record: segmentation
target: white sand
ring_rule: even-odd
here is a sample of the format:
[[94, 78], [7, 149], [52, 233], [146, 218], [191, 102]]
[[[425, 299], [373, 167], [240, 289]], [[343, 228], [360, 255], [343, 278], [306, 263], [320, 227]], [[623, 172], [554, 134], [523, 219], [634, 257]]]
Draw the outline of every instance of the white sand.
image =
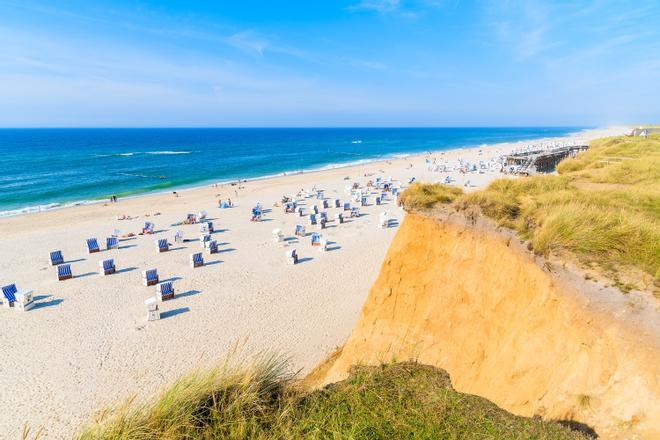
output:
[[[401, 222], [403, 213], [391, 198], [384, 205], [361, 208], [362, 216], [341, 226], [331, 222], [323, 233], [332, 243], [324, 255], [310, 245], [308, 237], [294, 244], [304, 262], [293, 267], [285, 263], [286, 243], [273, 243], [271, 229], [282, 228], [286, 237], [292, 237], [295, 224], [307, 220], [274, 207], [259, 224], [249, 221], [251, 207], [259, 200], [267, 209], [284, 194], [295, 194], [300, 188], [311, 189], [313, 185], [325, 190], [326, 198], [348, 200], [343, 187], [356, 181], [364, 185], [370, 178], [391, 176], [405, 183], [411, 175], [422, 181], [438, 181], [448, 173], [428, 172], [424, 163], [425, 155], [385, 162], [251, 182], [235, 196], [233, 186], [180, 191], [177, 199], [171, 193], [141, 197], [106, 206], [100, 204], [0, 219], [0, 284], [16, 283], [19, 289], [33, 290], [39, 307], [25, 313], [0, 308], [0, 406], [0, 430], [2, 438], [18, 438], [25, 424], [49, 438], [67, 438], [96, 411], [131, 396], [147, 397], [195, 366], [221, 358], [238, 342], [242, 351], [274, 350], [290, 355], [293, 368], [309, 369], [347, 338], [397, 228], [377, 229], [378, 213], [385, 211]], [[169, 226], [204, 208], [221, 231], [212, 235], [221, 243], [222, 253], [204, 257], [209, 265], [193, 270], [188, 263], [190, 253], [202, 250], [196, 241], [173, 245], [171, 252], [156, 253], [155, 238], [168, 238], [172, 243], [174, 231], [180, 228], [188, 239], [199, 237], [199, 225]], [[176, 298], [161, 304], [161, 312], [170, 315], [156, 322], [147, 322], [144, 301], [156, 291], [141, 284], [141, 271], [156, 266], [162, 280], [175, 277]], [[116, 228], [124, 232], [138, 232], [145, 220], [155, 221], [157, 234], [120, 241], [120, 249], [87, 255], [85, 238], [97, 237], [102, 248], [109, 233]], [[446, 152], [432, 155], [440, 161], [462, 157], [474, 162], [505, 153], [522, 144], [503, 144], [486, 148]], [[48, 251], [62, 249], [66, 261], [71, 261], [76, 278], [58, 283], [55, 269], [48, 264]], [[97, 275], [98, 260], [114, 257], [120, 273], [105, 277]], [[586, 140], [627, 131], [621, 128], [584, 131], [578, 138]], [[481, 187], [500, 173], [469, 174], [473, 188]], [[231, 209], [216, 208], [218, 196], [231, 197], [237, 206]], [[120, 213], [136, 217], [128, 222], [115, 220]], [[305, 199], [307, 210], [317, 200]], [[465, 178], [452, 173], [460, 186]], [[331, 220], [338, 209], [327, 210]], [[144, 217], [159, 211], [159, 216]]]

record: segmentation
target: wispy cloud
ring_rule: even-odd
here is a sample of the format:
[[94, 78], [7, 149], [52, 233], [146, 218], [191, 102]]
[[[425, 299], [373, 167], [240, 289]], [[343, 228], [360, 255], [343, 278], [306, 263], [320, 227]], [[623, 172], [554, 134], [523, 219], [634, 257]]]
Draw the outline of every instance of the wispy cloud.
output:
[[356, 10], [368, 10], [375, 11], [381, 14], [388, 13], [399, 11], [401, 4], [400, 0], [361, 0], [361, 1], [349, 7], [349, 9]]

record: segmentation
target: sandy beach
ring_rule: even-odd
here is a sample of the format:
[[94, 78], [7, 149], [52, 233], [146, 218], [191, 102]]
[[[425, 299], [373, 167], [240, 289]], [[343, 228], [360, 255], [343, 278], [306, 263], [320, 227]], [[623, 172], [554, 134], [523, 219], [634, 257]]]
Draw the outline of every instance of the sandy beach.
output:
[[[68, 438], [96, 412], [125, 398], [150, 396], [190, 369], [222, 358], [237, 345], [241, 354], [270, 350], [290, 355], [293, 368], [307, 371], [347, 339], [404, 213], [390, 195], [382, 206], [369, 205], [360, 209], [362, 215], [340, 225], [332, 221], [322, 233], [330, 242], [325, 254], [310, 245], [310, 238], [293, 239], [295, 224], [308, 221], [272, 205], [286, 195], [294, 195], [301, 190], [323, 189], [326, 198], [350, 201], [344, 187], [357, 182], [363, 187], [370, 180], [391, 178], [405, 187], [411, 176], [423, 182], [437, 182], [449, 174], [461, 188], [469, 178], [472, 191], [503, 175], [493, 170], [462, 175], [458, 171], [430, 172], [426, 159], [454, 165], [460, 157], [472, 163], [491, 160], [529, 142], [439, 152], [356, 166], [247, 182], [241, 187], [226, 185], [177, 190], [178, 198], [170, 192], [127, 199], [111, 204], [97, 204], [0, 219], [0, 284], [16, 283], [18, 289], [33, 290], [37, 306], [26, 313], [0, 308], [0, 343], [3, 355], [0, 359], [0, 401], [7, 410], [0, 412], [0, 430], [3, 438], [18, 438], [26, 425], [46, 438]], [[176, 226], [186, 215], [206, 210], [217, 231], [212, 236], [220, 245], [220, 253], [204, 256], [207, 265], [194, 269], [189, 266], [189, 254], [201, 251], [199, 225]], [[155, 288], [142, 286], [142, 270], [157, 267], [161, 280], [174, 279], [176, 298], [159, 304], [162, 320], [147, 322], [144, 300], [155, 294]], [[61, 249], [66, 262], [71, 262], [74, 278], [60, 282], [48, 260], [49, 251]], [[140, 232], [145, 221], [155, 222], [155, 233], [121, 239], [117, 250], [105, 251], [105, 239], [116, 228], [123, 234]], [[576, 135], [551, 141], [585, 140], [629, 132], [626, 127], [587, 130]], [[98, 275], [98, 261], [114, 257], [118, 272], [108, 276]], [[261, 222], [249, 222], [252, 207], [259, 201], [267, 210]], [[85, 239], [96, 236], [103, 251], [88, 255]], [[295, 246], [302, 262], [287, 266], [285, 252]], [[394, 221], [386, 230], [377, 227], [380, 212], [387, 212]], [[172, 245], [169, 252], [157, 253], [155, 239], [167, 238]], [[277, 244], [272, 237], [273, 228], [280, 228], [287, 240]], [[235, 206], [229, 209], [217, 208], [218, 200], [230, 198]], [[174, 244], [174, 233], [179, 229], [189, 241]], [[306, 198], [301, 204], [307, 211], [321, 200]], [[341, 209], [327, 209], [330, 220]], [[307, 232], [320, 231], [315, 227], [307, 227]], [[117, 220], [125, 214], [131, 220]]]

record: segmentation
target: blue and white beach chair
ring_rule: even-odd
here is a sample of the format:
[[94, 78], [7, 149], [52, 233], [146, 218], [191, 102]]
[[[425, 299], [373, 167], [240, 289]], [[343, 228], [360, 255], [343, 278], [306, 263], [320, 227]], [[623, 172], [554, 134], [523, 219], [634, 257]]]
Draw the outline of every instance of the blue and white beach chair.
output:
[[112, 274], [116, 272], [116, 268], [113, 259], [104, 259], [106, 260], [99, 261], [99, 273], [102, 275], [107, 275]]
[[329, 208], [329, 204], [327, 199], [324, 199], [322, 202], [323, 209], [327, 209]]
[[199, 229], [202, 234], [208, 234], [209, 232], [208, 223], [200, 223], [200, 225]]
[[319, 210], [317, 205], [312, 205], [311, 209], [314, 214], [318, 214], [319, 212]]
[[184, 241], [184, 237], [182, 231], [176, 231], [174, 237], [174, 242], [177, 243], [183, 243]]
[[334, 206], [335, 208], [339, 208], [341, 207], [341, 203], [340, 199], [335, 199], [334, 202]]
[[204, 248], [206, 247], [206, 243], [211, 240], [211, 236], [208, 234], [203, 234], [205, 235], [201, 235], [199, 239], [201, 247]]
[[343, 206], [343, 210], [345, 211], [349, 211], [351, 210], [351, 206], [349, 202], [345, 202]]
[[375, 204], [377, 205], [381, 205], [381, 197], [376, 197], [375, 200]]
[[304, 226], [302, 225], [296, 225], [294, 235], [297, 236], [303, 237], [306, 235], [306, 231]]
[[357, 207], [353, 207], [351, 210], [350, 216], [353, 217], [358, 217], [360, 216], [359, 212], [359, 208]]
[[214, 231], [214, 227], [213, 222], [209, 221], [207, 223], [208, 227], [208, 231], [209, 233], [213, 233]]
[[153, 234], [154, 230], [154, 223], [150, 222], [145, 222], [142, 231], [143, 234]]
[[344, 218], [342, 213], [336, 213], [335, 216], [335, 221], [339, 224], [343, 224], [344, 222]]
[[106, 246], [107, 250], [116, 249], [118, 249], [119, 245], [118, 244], [118, 238], [114, 236], [113, 236], [106, 238]]
[[13, 308], [17, 310], [21, 310], [26, 311], [30, 309], [34, 306], [32, 291], [20, 291], [17, 289], [15, 284], [11, 284], [2, 287], [3, 299], [3, 304], [5, 308]]
[[57, 267], [58, 280], [60, 281], [69, 279], [73, 278], [72, 272], [70, 264], [62, 264]]
[[327, 221], [327, 212], [321, 212], [319, 215], [320, 221]]
[[316, 225], [317, 221], [316, 218], [316, 214], [310, 214], [308, 218], [308, 225]]
[[87, 239], [88, 254], [89, 253], [93, 253], [100, 252], [100, 249], [96, 238], [89, 238], [91, 239]]
[[361, 197], [360, 202], [361, 202], [361, 206], [367, 206], [367, 197]]
[[157, 271], [157, 269], [153, 268], [155, 269], [149, 269], [142, 272], [142, 280], [144, 285], [147, 286], [151, 286], [157, 284], [159, 281], [159, 277]]
[[302, 207], [299, 207], [298, 209], [298, 213], [299, 217], [303, 217], [304, 215], [304, 211]]
[[159, 253], [168, 251], [169, 249], [169, 244], [167, 240], [168, 239], [157, 239], [156, 242], [158, 250]]
[[190, 255], [190, 263], [193, 268], [195, 268], [200, 267], [204, 265], [204, 262], [203, 257], [201, 252], [197, 252], [199, 253], [194, 253]]
[[287, 263], [293, 265], [294, 265], [298, 263], [298, 257], [296, 249], [290, 249], [286, 251]]
[[54, 251], [50, 253], [50, 265], [53, 266], [64, 263], [64, 258], [62, 255], [62, 251]]
[[311, 245], [314, 246], [320, 246], [321, 239], [321, 235], [318, 233], [312, 233], [311, 238]]
[[217, 253], [218, 249], [218, 244], [216, 240], [210, 240], [206, 242], [205, 250], [206, 249], [207, 254], [213, 254]]
[[50, 252], [50, 262], [51, 266], [55, 266], [63, 263], [64, 259], [61, 250], [58, 250]]
[[172, 281], [168, 281], [157, 284], [156, 289], [157, 293], [156, 294], [157, 298], [161, 301], [163, 301], [174, 298], [175, 294]]

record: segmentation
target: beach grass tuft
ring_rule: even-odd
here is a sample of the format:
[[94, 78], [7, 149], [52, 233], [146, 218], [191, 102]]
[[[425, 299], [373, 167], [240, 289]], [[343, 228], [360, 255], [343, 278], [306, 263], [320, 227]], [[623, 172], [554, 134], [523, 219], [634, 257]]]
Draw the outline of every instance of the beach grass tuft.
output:
[[281, 358], [273, 357], [244, 370], [227, 369], [226, 365], [203, 372], [199, 371], [177, 382], [152, 403], [136, 406], [128, 404], [114, 415], [85, 428], [78, 439], [208, 439], [217, 438], [240, 439], [348, 438], [359, 439], [388, 438], [433, 438], [584, 439], [583, 435], [557, 423], [511, 415], [484, 398], [455, 392], [446, 371], [414, 363], [389, 364], [373, 367], [355, 366], [346, 380], [315, 391], [307, 391], [295, 385], [286, 373], [286, 364]]
[[400, 196], [398, 200], [399, 204], [405, 208], [410, 210], [430, 208], [439, 203], [447, 203], [452, 202], [462, 195], [462, 189], [440, 184], [427, 184], [413, 183], [410, 187], [405, 190]]

